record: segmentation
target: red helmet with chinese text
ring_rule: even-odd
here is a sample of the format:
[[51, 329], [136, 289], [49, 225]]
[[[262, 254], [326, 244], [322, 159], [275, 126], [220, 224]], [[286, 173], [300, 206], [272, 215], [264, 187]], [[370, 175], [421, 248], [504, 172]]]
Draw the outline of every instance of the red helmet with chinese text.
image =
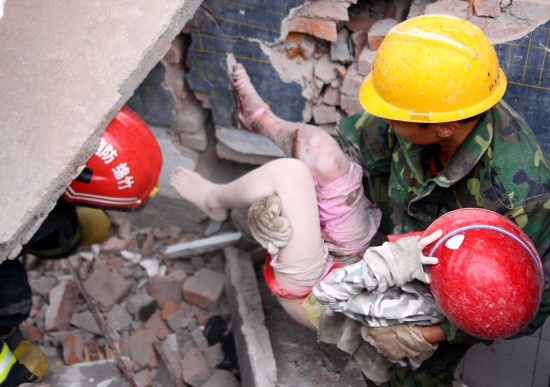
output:
[[542, 262], [536, 248], [525, 232], [512, 221], [494, 212], [482, 209], [467, 208], [449, 212], [433, 222], [423, 235], [428, 235], [439, 229], [443, 229], [443, 235], [424, 249], [424, 255], [438, 257], [438, 264], [430, 265], [429, 272], [431, 280], [430, 289], [438, 305], [449, 320], [461, 330], [475, 337], [486, 339], [499, 339], [514, 335], [527, 325], [536, 313], [541, 299], [545, 283], [545, 278]]
[[158, 181], [162, 164], [162, 156], [160, 148], [153, 134], [140, 117], [127, 107], [123, 107], [111, 122], [102, 136], [97, 150], [88, 161], [82, 173], [68, 186], [63, 195], [65, 199], [76, 204], [107, 209], [124, 210], [132, 210], [141, 208], [151, 198], [157, 193], [159, 185]]

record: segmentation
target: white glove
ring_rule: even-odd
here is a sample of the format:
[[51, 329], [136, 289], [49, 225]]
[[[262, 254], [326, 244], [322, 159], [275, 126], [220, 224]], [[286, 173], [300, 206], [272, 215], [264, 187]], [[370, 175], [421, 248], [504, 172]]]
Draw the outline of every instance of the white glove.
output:
[[[438, 263], [438, 258], [434, 257], [428, 257], [423, 255], [424, 248], [441, 237], [444, 232], [440, 229], [423, 238], [418, 242], [418, 247], [420, 256], [420, 260], [422, 264], [430, 264], [430, 265]], [[428, 284], [430, 283], [430, 279], [428, 274], [426, 272], [424, 282]]]
[[248, 220], [251, 233], [255, 240], [263, 247], [267, 249], [270, 254], [276, 254], [279, 250], [287, 245], [291, 235], [290, 223], [288, 219], [280, 215], [282, 210], [280, 198], [276, 195], [270, 195], [253, 203], [248, 212]]
[[414, 280], [418, 280], [428, 284], [430, 281], [428, 274], [424, 272], [422, 265], [430, 265], [439, 263], [437, 257], [427, 257], [423, 255], [423, 249], [428, 245], [442, 236], [442, 230], [438, 230], [423, 238], [415, 237], [407, 237], [388, 244], [393, 256], [393, 262], [389, 261], [388, 265], [394, 278], [395, 284], [401, 286], [406, 283]]

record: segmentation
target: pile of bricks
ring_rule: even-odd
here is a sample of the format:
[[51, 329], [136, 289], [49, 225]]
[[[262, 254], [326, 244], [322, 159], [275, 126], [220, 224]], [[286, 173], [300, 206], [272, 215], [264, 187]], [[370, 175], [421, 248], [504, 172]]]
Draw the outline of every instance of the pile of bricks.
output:
[[79, 247], [78, 251], [67, 259], [43, 260], [27, 254], [25, 261], [33, 294], [33, 306], [30, 318], [22, 325], [23, 336], [39, 345], [50, 358], [52, 367], [119, 357], [139, 387], [168, 385], [175, 386], [238, 386], [239, 370], [227, 347], [231, 348], [232, 339], [228, 308], [224, 292], [225, 276], [224, 260], [220, 251], [193, 256], [183, 259], [166, 259], [162, 256], [166, 246], [184, 242], [197, 237], [183, 233], [179, 227], [154, 228], [150, 227], [137, 229], [127, 220], [119, 220], [117, 225], [112, 225], [111, 237], [100, 244]]
[[495, 44], [519, 38], [547, 20], [542, 15], [550, 16], [550, 9], [535, 1], [493, 0], [473, 0], [463, 1], [429, 0], [345, 1], [318, 0], [306, 3], [289, 16], [283, 26], [284, 43], [274, 49], [285, 55], [272, 55], [272, 61], [280, 74], [288, 73], [291, 66], [286, 62], [312, 62], [313, 74], [309, 74], [309, 66], [302, 65], [291, 68], [295, 71], [303, 71], [293, 79], [303, 84], [304, 92], [308, 99], [304, 116], [305, 121], [331, 129], [341, 118], [362, 111], [358, 98], [358, 91], [365, 77], [371, 72], [375, 54], [386, 35], [397, 24], [407, 19], [426, 14], [443, 14], [456, 16], [468, 20], [482, 29]]
[[[261, 42], [254, 36], [234, 35], [235, 40], [246, 38], [268, 47], [269, 57], [274, 69], [285, 82], [299, 83], [302, 88], [301, 96], [306, 98], [302, 121], [319, 126], [331, 131], [339, 120], [362, 110], [358, 98], [358, 90], [366, 75], [371, 71], [376, 50], [390, 29], [403, 20], [425, 14], [445, 14], [465, 18], [482, 29], [495, 44], [518, 39], [548, 20], [550, 8], [538, 0], [393, 0], [377, 1], [355, 0], [317, 0], [305, 2], [282, 20], [280, 42]], [[208, 110], [217, 108], [209, 103], [209, 98], [220, 90], [191, 90], [185, 79], [193, 62], [186, 63], [187, 51], [191, 40], [200, 40], [200, 34], [189, 25], [174, 41], [171, 49], [161, 63], [165, 73], [161, 88], [168, 91], [173, 102], [173, 112], [167, 115], [165, 122], [152, 122], [169, 129], [173, 141], [181, 154], [196, 162], [211, 143], [215, 142], [216, 152], [220, 158], [253, 165], [263, 164], [273, 158], [273, 153], [260, 151], [253, 145], [245, 145], [254, 142], [244, 133], [232, 135], [239, 136], [238, 147], [226, 140], [223, 134], [208, 124]], [[228, 123], [213, 122], [224, 127]]]

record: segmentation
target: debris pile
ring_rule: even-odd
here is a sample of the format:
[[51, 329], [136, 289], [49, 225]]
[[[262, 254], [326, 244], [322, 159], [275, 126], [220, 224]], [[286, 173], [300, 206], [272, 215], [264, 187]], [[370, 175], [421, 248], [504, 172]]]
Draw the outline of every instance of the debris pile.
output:
[[239, 386], [239, 375], [224, 289], [225, 279], [225, 265], [221, 250], [205, 251], [204, 243], [197, 255], [188, 249], [185, 258], [167, 258], [164, 253], [168, 246], [183, 246], [197, 236], [185, 233], [178, 227], [155, 228], [151, 227], [135, 229], [128, 220], [119, 220], [111, 237], [100, 244], [81, 246], [69, 259], [43, 260], [28, 254], [24, 259], [33, 293], [33, 306], [30, 318], [21, 327], [25, 337], [38, 345], [50, 358], [50, 366], [69, 365], [106, 359], [115, 359], [120, 370], [138, 386]]
[[[218, 10], [218, 0], [208, 0], [195, 18], [173, 42], [172, 47], [150, 78], [150, 83], [158, 85], [155, 92], [143, 89], [139, 98], [148, 98], [159, 106], [143, 111], [151, 124], [166, 128], [177, 151], [193, 167], [208, 148], [214, 148], [218, 158], [257, 166], [282, 155], [258, 142], [251, 133], [229, 130], [227, 122], [217, 122], [215, 117], [221, 117], [233, 101], [219, 99], [221, 85], [213, 83], [195, 90], [189, 86], [188, 79], [217, 77], [222, 76], [200, 62], [193, 62], [193, 55], [189, 55], [191, 41], [200, 41], [203, 37], [200, 24], [210, 25], [213, 18], [217, 27], [207, 32], [213, 34], [209, 39], [220, 40], [219, 46], [224, 47], [226, 40], [256, 45], [269, 57], [269, 61], [280, 78], [286, 83], [294, 83], [301, 86], [301, 93], [294, 95], [296, 99], [306, 98], [301, 120], [332, 131], [340, 119], [362, 110], [358, 98], [358, 90], [365, 76], [370, 73], [376, 51], [390, 29], [403, 20], [425, 14], [445, 14], [465, 18], [482, 29], [495, 45], [521, 38], [550, 19], [550, 7], [537, 0], [386, 0], [382, 1], [352, 0], [325, 0], [305, 1], [281, 19], [279, 38], [275, 41], [268, 40], [255, 29], [238, 29], [226, 20], [230, 15]], [[252, 56], [237, 44], [223, 49], [231, 51], [245, 63]], [[279, 13], [278, 3], [267, 2], [258, 7], [265, 12]], [[253, 6], [241, 5], [243, 15], [248, 15]], [[139, 101], [133, 104], [138, 110], [143, 102]], [[279, 107], [281, 101], [270, 101]], [[209, 118], [211, 109], [214, 126]], [[224, 55], [221, 48], [216, 54]], [[167, 101], [158, 105], [158, 100]]]
[[537, 1], [502, 0], [480, 0], [458, 1], [436, 0], [340, 1], [319, 0], [308, 2], [298, 8], [284, 21], [282, 31], [283, 43], [274, 47], [271, 59], [280, 76], [302, 84], [307, 101], [304, 120], [331, 130], [340, 119], [361, 111], [358, 96], [359, 87], [364, 79], [371, 71], [376, 51], [389, 31], [400, 22], [413, 17], [428, 14], [446, 14], [466, 19], [483, 30], [494, 44], [518, 39], [547, 21], [550, 16], [550, 8]]

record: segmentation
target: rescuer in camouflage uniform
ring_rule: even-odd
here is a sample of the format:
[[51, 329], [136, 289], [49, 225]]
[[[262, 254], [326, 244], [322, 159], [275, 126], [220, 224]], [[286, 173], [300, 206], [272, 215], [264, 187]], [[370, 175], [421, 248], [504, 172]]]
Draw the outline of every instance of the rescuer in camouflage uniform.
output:
[[[520, 334], [531, 334], [545, 322], [550, 310], [550, 291], [547, 286], [550, 273], [550, 162], [528, 125], [509, 105], [499, 98], [504, 92], [507, 82], [499, 69], [490, 69], [493, 78], [475, 77], [457, 66], [444, 79], [462, 76], [487, 88], [481, 91], [469, 90], [475, 97], [455, 95], [462, 108], [444, 106], [448, 96], [444, 84], [437, 88], [433, 82], [441, 82], [435, 75], [431, 84], [429, 69], [437, 74], [438, 68], [422, 67], [420, 53], [411, 53], [422, 36], [398, 27], [394, 34], [390, 33], [378, 51], [370, 81], [366, 79], [360, 94], [361, 103], [368, 112], [357, 114], [340, 122], [338, 134], [340, 145], [364, 167], [372, 200], [378, 204], [384, 214], [380, 230], [386, 233], [405, 233], [415, 230], [424, 230], [438, 217], [452, 210], [469, 207], [489, 209], [510, 218], [522, 228], [534, 242], [544, 262], [547, 284], [537, 315]], [[445, 337], [433, 356], [427, 360], [415, 371], [405, 368], [399, 370], [389, 384], [403, 386], [438, 386], [451, 384], [455, 368], [468, 349], [475, 343], [480, 341], [458, 330], [447, 320], [440, 325]], [[445, 160], [438, 145], [429, 143], [412, 143], [399, 134], [397, 128], [404, 123], [416, 122], [420, 132], [432, 122], [454, 121], [461, 116], [455, 110], [468, 110], [470, 104], [483, 105], [483, 100], [495, 99], [485, 111], [472, 111], [471, 117], [465, 116], [463, 120], [478, 120], [475, 126], [452, 156]], [[415, 55], [411, 65], [418, 74], [416, 82], [425, 82], [429, 85], [404, 85], [400, 77], [407, 69], [407, 64], [399, 65], [392, 62], [394, 50], [401, 49], [400, 56]], [[407, 100], [414, 88], [418, 90], [425, 87], [433, 94], [426, 101], [426, 108], [433, 111], [424, 115], [412, 110], [414, 105], [423, 105], [422, 97]], [[453, 30], [426, 25], [422, 27], [467, 45], [457, 34], [462, 34], [460, 26]], [[427, 34], [422, 44], [431, 48], [432, 61], [444, 44]], [[403, 89], [399, 97], [375, 83], [392, 82], [394, 86]], [[485, 47], [491, 55], [487, 60], [498, 67], [493, 48]], [[451, 61], [454, 54], [447, 46], [448, 53], [442, 58]], [[408, 108], [399, 109], [400, 97]], [[382, 66], [397, 67], [389, 71]], [[453, 87], [467, 89], [470, 85]], [[479, 72], [486, 71], [486, 67], [480, 67]], [[465, 26], [469, 31], [476, 27]], [[376, 99], [385, 98], [381, 104]], [[409, 37], [399, 40], [410, 32]]]
[[[392, 226], [390, 217], [383, 218], [382, 231], [388, 233], [404, 233], [415, 230], [423, 230], [437, 218], [445, 213], [459, 208], [474, 207], [492, 210], [513, 220], [531, 237], [542, 257], [547, 277], [550, 273], [549, 247], [550, 243], [550, 164], [530, 128], [505, 102], [501, 101], [495, 107], [484, 113], [473, 131], [466, 139], [460, 149], [438, 175], [431, 176], [430, 163], [434, 153], [430, 146], [414, 145], [396, 135], [395, 130], [383, 120], [366, 113], [353, 116], [340, 123], [341, 144], [351, 149], [370, 176], [374, 199], [382, 209], [392, 209], [395, 216], [401, 219], [397, 227]], [[449, 385], [452, 381], [453, 371], [462, 357], [472, 344], [481, 341], [458, 331], [450, 322], [446, 321], [440, 325], [444, 332], [447, 342], [440, 343], [434, 355], [423, 363], [417, 371], [399, 370], [395, 379], [390, 385], [421, 386]], [[546, 289], [537, 316], [522, 333], [530, 334], [543, 324], [550, 311], [550, 291]], [[375, 192], [388, 192], [385, 199]]]
[[[360, 88], [359, 99], [366, 112], [342, 120], [335, 137], [343, 150], [364, 169], [364, 192], [382, 211], [381, 233], [398, 234], [425, 230], [435, 219], [452, 210], [470, 207], [492, 210], [512, 220], [522, 228], [534, 242], [544, 262], [547, 278], [550, 273], [549, 243], [550, 239], [550, 164], [527, 124], [502, 100], [507, 84], [505, 75], [500, 68], [494, 48], [481, 30], [465, 20], [444, 15], [426, 15], [403, 21], [390, 31], [377, 51], [372, 70]], [[480, 340], [467, 335], [445, 320], [442, 324], [422, 326], [405, 323], [372, 328], [373, 334], [369, 343], [388, 358], [400, 358], [384, 351], [388, 343], [399, 349], [418, 345], [419, 351], [426, 343], [438, 346], [436, 352], [414, 371], [408, 367], [397, 369], [392, 375], [380, 374], [379, 384], [388, 379], [391, 386], [446, 386], [452, 383], [455, 368], [468, 349]], [[288, 155], [302, 160], [313, 159], [330, 165], [335, 156], [326, 137], [333, 140], [324, 130], [307, 124], [284, 121], [276, 116], [245, 81], [237, 88], [239, 120], [249, 129], [268, 137]], [[348, 335], [349, 316], [354, 314], [343, 284], [333, 281], [338, 306], [336, 324], [326, 324], [328, 313], [322, 312], [319, 327], [320, 338], [327, 336], [328, 326], [338, 332], [338, 319], [347, 329], [340, 329], [341, 337], [333, 336], [327, 342], [340, 344], [340, 340], [361, 340], [361, 335]], [[249, 213], [250, 224], [263, 227], [259, 241], [264, 247], [274, 240], [282, 248], [280, 229], [259, 214]], [[520, 334], [530, 334], [544, 323], [550, 308], [550, 293], [546, 289], [536, 316]], [[348, 266], [332, 272], [325, 280], [350, 276], [366, 284], [365, 274]], [[418, 256], [415, 243], [394, 262], [405, 262]], [[314, 286], [314, 299], [324, 305], [331, 303], [316, 291], [327, 285], [324, 279]], [[383, 245], [368, 247], [364, 260], [374, 253], [383, 251]], [[303, 306], [306, 313], [316, 307], [309, 296]], [[355, 321], [369, 322], [369, 318], [355, 317]]]

